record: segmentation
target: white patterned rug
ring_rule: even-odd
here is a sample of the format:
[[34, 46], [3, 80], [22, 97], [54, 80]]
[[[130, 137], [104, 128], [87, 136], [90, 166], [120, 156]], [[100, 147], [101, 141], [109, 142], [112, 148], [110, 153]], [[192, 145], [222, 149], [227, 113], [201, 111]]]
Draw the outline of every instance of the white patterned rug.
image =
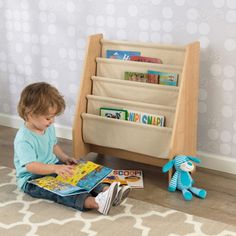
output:
[[124, 236], [128, 235], [133, 236], [163, 236], [167, 235], [174, 236], [181, 235], [198, 236], [202, 235], [227, 236], [236, 236], [236, 227], [231, 226], [226, 224], [191, 215], [178, 211], [147, 203], [129, 198], [123, 205], [112, 209], [109, 216], [104, 216], [94, 211], [84, 212], [80, 212], [49, 201], [32, 198], [20, 192], [16, 189], [15, 178], [15, 170], [4, 167], [0, 167], [0, 235], [17, 236], [50, 236], [55, 235], [60, 236], [65, 235], [74, 236], [97, 235], [106, 236], [115, 235]]

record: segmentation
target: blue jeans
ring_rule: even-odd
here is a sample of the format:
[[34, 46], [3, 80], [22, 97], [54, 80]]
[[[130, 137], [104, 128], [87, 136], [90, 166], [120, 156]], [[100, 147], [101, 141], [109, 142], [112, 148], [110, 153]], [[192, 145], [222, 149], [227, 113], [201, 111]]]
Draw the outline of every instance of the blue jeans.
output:
[[50, 200], [63, 205], [74, 208], [81, 211], [89, 210], [84, 207], [84, 205], [85, 199], [90, 196], [96, 197], [103, 189], [103, 188], [108, 185], [106, 184], [101, 183], [94, 188], [90, 193], [84, 193], [76, 195], [66, 196], [61, 196], [44, 189], [37, 186], [31, 183], [27, 182], [25, 187], [25, 191], [23, 191], [31, 196], [31, 197], [45, 199]]

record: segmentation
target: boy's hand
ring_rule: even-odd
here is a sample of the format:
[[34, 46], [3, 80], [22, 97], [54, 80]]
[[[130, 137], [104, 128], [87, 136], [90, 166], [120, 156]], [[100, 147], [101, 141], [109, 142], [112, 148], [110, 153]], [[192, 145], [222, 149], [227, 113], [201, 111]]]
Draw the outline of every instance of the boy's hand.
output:
[[73, 165], [55, 165], [55, 173], [58, 175], [62, 176], [64, 178], [71, 177], [73, 175], [74, 167]]
[[69, 157], [63, 162], [68, 165], [73, 165], [78, 163], [78, 159], [77, 161], [76, 159], [72, 157]]

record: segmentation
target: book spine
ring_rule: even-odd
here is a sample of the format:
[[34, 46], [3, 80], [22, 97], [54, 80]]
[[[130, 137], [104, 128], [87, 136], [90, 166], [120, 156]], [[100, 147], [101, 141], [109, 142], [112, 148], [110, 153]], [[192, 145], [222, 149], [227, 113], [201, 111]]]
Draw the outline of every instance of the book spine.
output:
[[164, 120], [165, 120], [164, 116], [160, 115], [156, 115], [142, 112], [139, 112], [128, 110], [128, 121], [137, 122], [145, 124], [153, 125], [163, 127], [164, 125]]

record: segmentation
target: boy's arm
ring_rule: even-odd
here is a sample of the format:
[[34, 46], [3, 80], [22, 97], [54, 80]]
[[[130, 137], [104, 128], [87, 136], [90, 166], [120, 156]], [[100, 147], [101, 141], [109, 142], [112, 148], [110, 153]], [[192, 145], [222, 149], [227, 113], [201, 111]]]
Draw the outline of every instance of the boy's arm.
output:
[[27, 171], [28, 171], [34, 174], [40, 175], [44, 175], [55, 174], [60, 175], [64, 177], [67, 177], [72, 176], [74, 168], [72, 165], [65, 165], [47, 164], [39, 162], [32, 162], [27, 164], [26, 163], [26, 167]]
[[61, 148], [58, 144], [55, 144], [53, 150], [53, 152], [61, 162], [62, 162], [69, 165], [74, 164], [78, 163], [76, 162], [78, 161], [74, 158], [68, 156]]

